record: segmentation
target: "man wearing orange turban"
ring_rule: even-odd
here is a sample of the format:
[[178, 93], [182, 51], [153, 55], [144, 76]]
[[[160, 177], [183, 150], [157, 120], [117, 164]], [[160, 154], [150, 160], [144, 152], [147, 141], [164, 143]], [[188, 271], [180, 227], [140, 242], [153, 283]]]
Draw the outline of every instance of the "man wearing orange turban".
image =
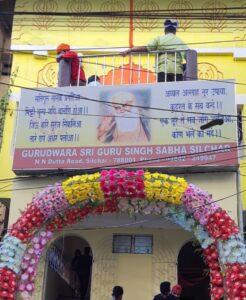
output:
[[60, 62], [62, 59], [66, 61], [71, 63], [71, 68], [70, 85], [75, 86], [79, 84], [80, 86], [84, 86], [86, 84], [86, 80], [84, 71], [82, 67], [80, 67], [79, 57], [78, 56], [76, 52], [70, 50], [70, 46], [68, 44], [62, 43], [57, 48], [57, 62]]
[[62, 43], [57, 47], [56, 51], [57, 49], [57, 54], [59, 54], [64, 51], [64, 52], [69, 51], [70, 51], [70, 46], [67, 44]]

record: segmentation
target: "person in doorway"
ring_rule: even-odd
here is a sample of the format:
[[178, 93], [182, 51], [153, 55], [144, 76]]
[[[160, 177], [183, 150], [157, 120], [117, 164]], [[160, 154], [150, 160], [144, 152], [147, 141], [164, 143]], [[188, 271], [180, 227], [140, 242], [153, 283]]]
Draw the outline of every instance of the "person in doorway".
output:
[[138, 107], [134, 107], [138, 104], [133, 93], [125, 92], [118, 92], [111, 97], [111, 102], [110, 106], [112, 107], [113, 111], [109, 116], [102, 117], [101, 121], [97, 129], [97, 136], [98, 140], [104, 143], [109, 143], [113, 142], [119, 144], [126, 144], [147, 143], [150, 139], [149, 120], [141, 115]]
[[147, 46], [134, 47], [123, 52], [122, 53], [124, 56], [133, 52], [140, 52], [157, 51], [159, 52], [157, 64], [157, 72], [158, 82], [171, 81], [175, 81], [175, 73], [176, 75], [176, 81], [183, 81], [184, 66], [186, 65], [183, 64], [186, 57], [186, 52], [184, 51], [188, 49], [186, 44], [178, 37], [176, 36], [176, 32], [178, 27], [178, 23], [176, 20], [168, 19], [164, 21], [164, 28], [165, 34], [161, 36], [155, 38], [147, 44]]
[[90, 247], [85, 247], [84, 250], [84, 254], [82, 255], [80, 250], [78, 248], [75, 252], [74, 259], [73, 257], [72, 264], [72, 269], [77, 275], [80, 283], [81, 295], [81, 299], [84, 300], [87, 293], [88, 288], [90, 279], [92, 262], [92, 257], [90, 254]]
[[170, 282], [165, 281], [160, 284], [160, 294], [156, 295], [153, 300], [160, 300], [169, 299], [168, 296], [169, 298], [171, 286]]
[[95, 75], [93, 75], [89, 77], [88, 80], [88, 86], [102, 86], [102, 84], [101, 84], [99, 76]]
[[56, 59], [58, 63], [59, 63], [62, 59], [71, 63], [71, 67], [70, 84], [71, 86], [75, 86], [79, 85], [82, 86], [86, 85], [86, 81], [85, 74], [83, 69], [80, 65], [80, 63], [78, 55], [76, 52], [70, 50], [70, 46], [67, 44], [63, 44], [62, 42], [57, 48], [57, 55]]
[[181, 296], [182, 289], [181, 285], [177, 284], [178, 285], [174, 285], [172, 288], [170, 296], [169, 295], [168, 300], [179, 300], [180, 298], [180, 294]]
[[112, 300], [122, 300], [123, 294], [124, 292], [122, 287], [120, 286], [114, 286], [112, 293]]

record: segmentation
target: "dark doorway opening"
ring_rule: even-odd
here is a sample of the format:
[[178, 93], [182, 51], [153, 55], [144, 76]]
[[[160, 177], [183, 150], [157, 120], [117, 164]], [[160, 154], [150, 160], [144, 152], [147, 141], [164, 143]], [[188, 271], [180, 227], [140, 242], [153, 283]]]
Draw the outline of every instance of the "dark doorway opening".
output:
[[202, 257], [201, 252], [202, 254], [200, 245], [196, 245], [192, 242], [187, 242], [181, 249], [178, 256], [178, 283], [182, 286], [183, 290], [182, 295], [182, 299], [193, 300], [210, 300], [210, 293], [209, 288], [210, 284], [209, 271], [209, 267], [205, 263]]
[[[76, 250], [80, 250], [82, 257], [85, 249], [89, 250], [90, 259], [92, 262], [92, 254], [88, 242], [82, 238], [75, 236], [64, 236], [66, 237], [59, 238], [51, 244], [47, 252], [46, 260], [47, 266], [45, 280], [45, 293], [43, 299], [64, 300], [90, 300], [91, 280], [91, 272], [92, 266], [90, 266], [90, 270], [85, 273], [84, 270], [78, 271], [78, 267], [75, 268], [74, 257]], [[81, 270], [83, 263], [78, 266]], [[88, 278], [84, 279], [86, 275]], [[85, 281], [87, 286], [85, 288]], [[81, 276], [83, 277], [81, 282]]]

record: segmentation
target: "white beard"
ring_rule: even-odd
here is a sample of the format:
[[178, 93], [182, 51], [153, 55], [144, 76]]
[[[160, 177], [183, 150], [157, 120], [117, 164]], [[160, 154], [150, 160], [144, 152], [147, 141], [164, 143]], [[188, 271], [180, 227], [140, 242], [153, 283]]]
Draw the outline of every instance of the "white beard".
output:
[[[126, 111], [123, 113], [115, 113], [115, 122], [116, 120], [117, 129], [121, 132], [131, 132], [136, 130], [139, 124], [140, 119], [139, 117], [138, 108], [132, 106], [131, 111]], [[128, 118], [125, 118], [126, 117]]]

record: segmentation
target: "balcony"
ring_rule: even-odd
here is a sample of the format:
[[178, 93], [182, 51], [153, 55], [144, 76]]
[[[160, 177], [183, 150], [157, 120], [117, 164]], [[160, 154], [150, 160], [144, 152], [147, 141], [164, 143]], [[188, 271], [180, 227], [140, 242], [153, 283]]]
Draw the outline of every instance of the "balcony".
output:
[[[80, 56], [80, 65], [82, 65], [86, 75], [87, 80], [86, 84], [88, 84], [88, 78], [93, 75], [98, 76], [102, 85], [112, 85], [135, 84], [145, 84], [154, 83], [158, 81], [157, 75], [160, 71], [160, 60], [161, 62], [161, 69], [165, 74], [163, 81], [169, 81], [167, 75], [170, 65], [172, 65], [173, 73], [174, 74], [173, 81], [177, 81], [182, 57], [186, 58], [184, 66], [184, 76], [183, 80], [197, 80], [197, 53], [193, 50], [187, 50], [185, 51], [173, 51], [159, 52], [155, 51], [147, 53], [133, 53], [125, 57], [120, 54], [106, 54], [88, 55]], [[59, 65], [59, 73], [58, 86], [68, 86], [70, 77], [70, 66], [68, 62], [61, 61]], [[76, 84], [79, 85], [79, 80]]]
[[[235, 113], [235, 105], [234, 86], [226, 81], [202, 80], [197, 80], [197, 56], [195, 51], [190, 50], [186, 52], [186, 68], [184, 74], [184, 81], [178, 81], [177, 74], [179, 53], [175, 51], [163, 53], [137, 53], [124, 57], [118, 54], [84, 55], [82, 61], [87, 79], [92, 75], [99, 76], [102, 86], [96, 87], [81, 87], [77, 81], [74, 86], [70, 86], [70, 75], [62, 65], [60, 71], [65, 76], [69, 75], [68, 85], [59, 83], [59, 88], [48, 87], [39, 85], [40, 89], [23, 89], [19, 108], [13, 169], [16, 174], [30, 174], [42, 172], [60, 170], [88, 170], [93, 168], [118, 167], [130, 167], [167, 168], [174, 172], [185, 172], [189, 169], [193, 171], [217, 170], [222, 169], [233, 170], [237, 169], [237, 125], [230, 115]], [[162, 54], [163, 60], [162, 70], [168, 70], [168, 59], [172, 56], [174, 73], [174, 82], [162, 83], [157, 83], [157, 75], [160, 70], [157, 62]], [[203, 130], [201, 126], [216, 118], [223, 119], [224, 125]], [[57, 63], [52, 61], [52, 67], [57, 68]], [[163, 81], [168, 81], [166, 75]], [[55, 78], [57, 73], [52, 72]]]

